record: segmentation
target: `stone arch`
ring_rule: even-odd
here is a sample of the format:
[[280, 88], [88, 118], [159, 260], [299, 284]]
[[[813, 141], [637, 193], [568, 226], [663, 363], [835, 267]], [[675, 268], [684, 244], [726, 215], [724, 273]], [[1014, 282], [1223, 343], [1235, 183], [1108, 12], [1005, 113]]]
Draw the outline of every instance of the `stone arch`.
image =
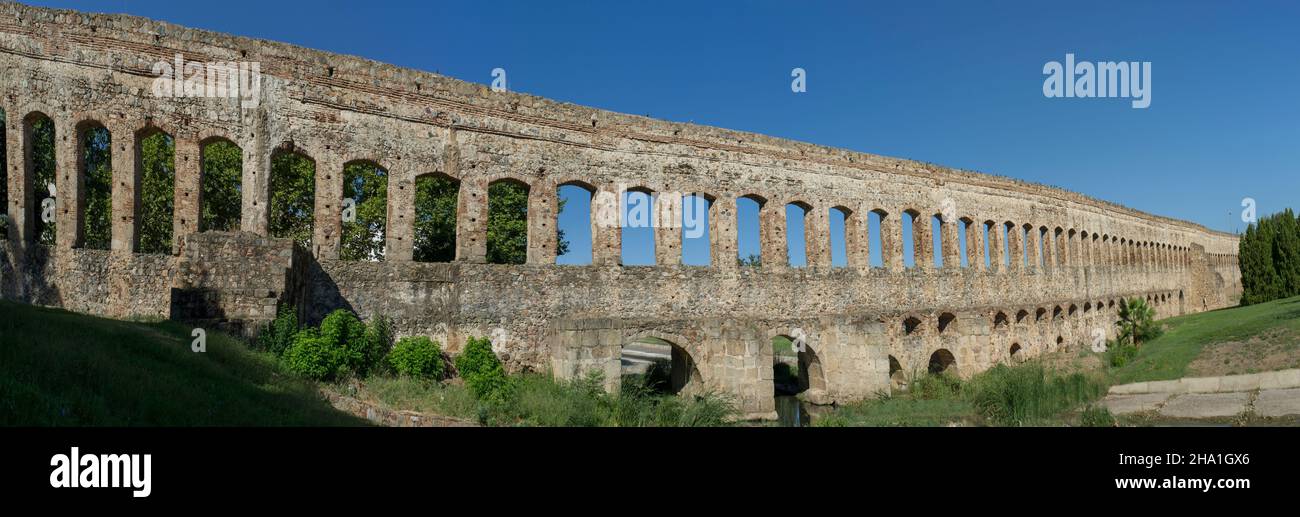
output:
[[1056, 321], [1060, 320], [1063, 312], [1063, 308], [1059, 305], [1057, 305], [1053, 308], [1052, 315], [1052, 321]]
[[52, 198], [49, 185], [54, 185], [57, 192], [57, 145], [58, 129], [52, 117], [41, 111], [32, 111], [23, 116], [23, 161], [29, 198], [20, 201], [25, 205], [25, 219], [23, 235], [27, 242], [51, 246], [56, 245], [57, 235], [57, 218], [47, 223], [42, 216], [42, 204], [45, 199]]
[[917, 316], [906, 316], [902, 322], [902, 326], [904, 335], [912, 335], [919, 329], [922, 322]]
[[312, 249], [314, 239], [317, 162], [291, 142], [287, 142], [273, 149], [271, 156], [271, 167], [269, 175], [268, 232], [272, 238], [288, 238], [307, 249]]
[[943, 334], [957, 322], [957, 318], [952, 312], [944, 312], [939, 315], [937, 319], [937, 329], [939, 334]]
[[[655, 265], [660, 251], [653, 225], [654, 217], [657, 206], [655, 190], [645, 186], [634, 186], [622, 191], [619, 201], [621, 222], [619, 227], [621, 248], [620, 253], [620, 263], [627, 266]], [[639, 261], [635, 254], [639, 245], [646, 249]]]
[[[813, 209], [812, 205], [804, 201], [792, 200], [784, 205], [786, 221], [785, 226], [786, 248], [788, 264], [792, 267], [800, 267], [800, 261], [804, 267], [813, 265], [814, 259], [814, 247], [810, 246], [812, 233], [808, 227], [809, 217]], [[800, 221], [799, 235], [795, 235], [792, 222], [796, 220]], [[796, 256], [796, 243], [800, 243], [803, 250], [802, 257]], [[792, 215], [797, 215], [797, 218], [792, 218]], [[799, 214], [793, 214], [796, 210]]]
[[[858, 244], [856, 240], [858, 222], [853, 210], [842, 205], [833, 205], [828, 210], [828, 242], [824, 243], [829, 251], [830, 267], [846, 267], [855, 266], [856, 255]], [[842, 220], [842, 225], [837, 229], [833, 223], [837, 218], [837, 212]], [[839, 246], [834, 245], [838, 242]]]
[[889, 218], [889, 212], [879, 208], [869, 210], [866, 222], [868, 234], [866, 246], [868, 255], [867, 262], [872, 267], [893, 268], [895, 257], [901, 262], [900, 251], [896, 250], [891, 240], [893, 236], [886, 231], [893, 223]]
[[[562, 264], [572, 264], [595, 263], [596, 251], [599, 246], [598, 241], [600, 234], [601, 217], [609, 217], [599, 211], [597, 195], [599, 191], [596, 186], [580, 179], [571, 179], [557, 182], [555, 190], [557, 211], [555, 228], [557, 237], [556, 262]], [[585, 221], [580, 216], [578, 223], [573, 229], [577, 229], [582, 234], [578, 240], [588, 244], [585, 248], [574, 250], [574, 240], [561, 226], [561, 219], [567, 213], [572, 214], [576, 209], [568, 205], [575, 199], [582, 200], [583, 195], [587, 204]], [[559, 242], [567, 242], [566, 249]], [[576, 199], [573, 193], [581, 193]]]
[[680, 228], [676, 240], [680, 241], [680, 255], [676, 258], [682, 265], [702, 267], [711, 266], [714, 254], [711, 229], [718, 205], [716, 196], [701, 192], [685, 192], [681, 194], [678, 224]]
[[529, 204], [532, 193], [532, 185], [524, 179], [513, 175], [500, 175], [488, 182], [487, 220], [483, 226], [486, 232], [486, 262], [493, 264], [523, 264], [527, 262], [530, 245], [529, 232]]
[[1073, 317], [1076, 315], [1078, 308], [1076, 304], [1072, 303], [1068, 306], [1068, 308], [1067, 312], [1068, 316]]
[[169, 132], [162, 126], [151, 122], [135, 132], [135, 165], [134, 206], [132, 210], [136, 215], [134, 226], [135, 241], [134, 250], [141, 253], [154, 254], [171, 253], [174, 248], [174, 229], [176, 172], [175, 159], [175, 132]]
[[952, 352], [945, 348], [939, 348], [930, 355], [928, 365], [928, 372], [932, 374], [941, 374], [956, 366], [956, 360]]
[[1012, 344], [1009, 349], [1008, 356], [1009, 359], [1014, 362], [1019, 362], [1023, 361], [1024, 357], [1021, 346], [1018, 342]]
[[412, 260], [418, 262], [451, 262], [457, 258], [457, 229], [459, 225], [458, 208], [461, 184], [457, 178], [440, 171], [418, 173], [413, 180], [414, 190], [413, 194], [411, 232]]
[[341, 192], [339, 219], [340, 228], [339, 259], [347, 261], [383, 261], [386, 251], [389, 203], [388, 196], [389, 174], [387, 169], [372, 159], [356, 159], [345, 162], [340, 176]]
[[[772, 225], [764, 223], [764, 216], [768, 201], [765, 197], [757, 194], [746, 194], [737, 197], [736, 224], [736, 240], [735, 244], [737, 252], [736, 259], [738, 264], [744, 266], [760, 266], [764, 258], [765, 244], [771, 240]], [[752, 226], [753, 245], [743, 247], [742, 239]], [[742, 216], [742, 206], [749, 206], [753, 208], [751, 216]], [[746, 207], [745, 212], [751, 211]], [[745, 249], [751, 248], [752, 252]]]
[[[689, 349], [684, 338], [675, 334], [652, 331], [641, 331], [625, 337], [619, 350], [619, 360], [625, 374], [641, 374], [646, 376], [645, 382], [653, 390], [671, 394], [688, 394], [703, 389], [704, 380], [695, 357]], [[645, 365], [645, 370], [638, 372], [637, 365]]]
[[72, 192], [71, 202], [75, 224], [73, 231], [72, 247], [106, 250], [111, 248], [113, 220], [112, 200], [113, 188], [112, 163], [112, 132], [98, 119], [88, 119], [80, 122], [75, 126], [76, 140], [76, 188]]
[[902, 210], [899, 239], [902, 244], [900, 251], [904, 268], [922, 268], [927, 264], [924, 249], [926, 240], [931, 238], [928, 232], [923, 231], [925, 224], [922, 220], [920, 212], [914, 209], [909, 208]]
[[1019, 324], [1023, 323], [1030, 313], [1024, 309], [1020, 309], [1016, 314], [1016, 323]]
[[993, 320], [993, 327], [996, 331], [996, 329], [1006, 329], [1009, 325], [1007, 316], [1005, 312], [999, 311], [995, 313]]
[[903, 366], [894, 355], [888, 355], [889, 365], [889, 375], [891, 388], [896, 390], [903, 389], [907, 386], [906, 373]]
[[233, 231], [240, 230], [242, 226], [243, 168], [243, 150], [230, 138], [214, 135], [199, 141], [199, 161], [200, 187], [197, 201], [199, 208], [199, 231]]
[[1047, 309], [1042, 307], [1038, 307], [1035, 312], [1035, 322], [1041, 322], [1046, 317]]

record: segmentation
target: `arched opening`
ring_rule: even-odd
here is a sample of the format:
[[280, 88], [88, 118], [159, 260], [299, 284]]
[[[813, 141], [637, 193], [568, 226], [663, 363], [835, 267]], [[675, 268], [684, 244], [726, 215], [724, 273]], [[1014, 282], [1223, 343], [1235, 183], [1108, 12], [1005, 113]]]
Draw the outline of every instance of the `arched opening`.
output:
[[589, 184], [574, 181], [562, 184], [557, 188], [557, 247], [556, 264], [576, 265], [591, 264], [593, 260], [592, 201], [597, 190]]
[[931, 374], [941, 374], [946, 372], [956, 364], [955, 358], [951, 352], [946, 349], [938, 349], [930, 356], [928, 366], [928, 372]]
[[651, 190], [639, 187], [625, 191], [622, 199], [621, 260], [624, 266], [656, 265], [655, 253], [656, 247], [654, 229], [652, 223], [655, 196]]
[[270, 185], [271, 190], [269, 228], [272, 237], [290, 239], [306, 249], [311, 249], [314, 226], [315, 188], [315, 162], [307, 156], [295, 151], [289, 145], [275, 150], [272, 154], [271, 164]]
[[913, 316], [909, 316], [903, 320], [903, 327], [904, 335], [910, 335], [917, 331], [922, 321], [918, 318]]
[[214, 138], [203, 142], [200, 148], [201, 162], [201, 189], [200, 202], [201, 206], [200, 231], [218, 231], [225, 232], [239, 230], [241, 226], [242, 206], [242, 167], [243, 161], [242, 150], [228, 139]]
[[342, 218], [339, 258], [346, 261], [382, 261], [385, 255], [386, 241], [388, 172], [378, 164], [368, 161], [354, 161], [344, 164]]
[[420, 174], [415, 180], [415, 199], [413, 227], [413, 260], [419, 262], [450, 262], [455, 260], [458, 194], [460, 185], [458, 181], [442, 173], [434, 173]]
[[760, 215], [765, 201], [762, 197], [754, 195], [748, 195], [737, 198], [736, 202], [737, 208], [737, 254], [736, 259], [739, 266], [761, 267], [762, 255], [761, 232], [761, 219]]
[[1043, 321], [1046, 316], [1047, 312], [1046, 308], [1039, 307], [1035, 312], [1035, 322], [1039, 322]]
[[938, 320], [938, 332], [942, 334], [951, 327], [956, 320], [956, 316], [951, 313], [946, 312], [939, 315]]
[[831, 262], [831, 267], [848, 267], [848, 229], [851, 222], [851, 211], [843, 207], [834, 207], [829, 209], [829, 219]]
[[97, 122], [83, 122], [77, 126], [78, 137], [77, 170], [80, 175], [81, 189], [81, 198], [78, 203], [78, 217], [81, 229], [78, 245], [88, 249], [108, 250], [111, 246], [112, 230], [112, 203], [111, 134], [104, 126]]
[[488, 209], [486, 253], [486, 261], [491, 264], [524, 264], [527, 260], [528, 236], [528, 206], [530, 189], [528, 185], [516, 179], [500, 179], [489, 184], [488, 193]]
[[804, 267], [808, 265], [806, 245], [807, 241], [806, 232], [806, 217], [811, 207], [803, 202], [792, 202], [787, 204], [785, 209], [786, 223], [786, 235], [788, 258], [788, 264], [792, 267]]
[[932, 247], [931, 245], [933, 265], [937, 268], [945, 268], [944, 257], [945, 248], [943, 240], [943, 234], [945, 222], [939, 213], [931, 216], [930, 220]]
[[1004, 312], [999, 311], [994, 315], [993, 324], [994, 329], [1004, 329], [1009, 326], [1008, 317]]
[[1057, 346], [1058, 349], [1063, 346], [1064, 342], [1064, 340], [1063, 336], [1058, 335], [1056, 338], [1055, 342]]
[[1027, 311], [1022, 309], [1016, 313], [1016, 317], [1015, 320], [1017, 324], [1023, 323], [1029, 314]]
[[902, 260], [904, 269], [915, 268], [917, 264], [915, 232], [915, 224], [919, 213], [910, 209], [903, 212], [900, 236], [903, 253]]
[[1037, 242], [1038, 267], [1045, 268], [1048, 266], [1052, 254], [1052, 248], [1051, 235], [1045, 226], [1039, 228]]
[[962, 218], [958, 220], [957, 228], [958, 230], [959, 266], [962, 268], [968, 268], [972, 266], [972, 249], [969, 242], [970, 234], [974, 224], [974, 221], [968, 218]]
[[1026, 269], [1030, 268], [1033, 264], [1031, 262], [1031, 246], [1032, 226], [1026, 223], [1019, 229], [1017, 234], [1020, 241], [1020, 249], [1016, 252], [1021, 256], [1022, 262], [1022, 266]]
[[634, 340], [622, 346], [620, 358], [621, 362], [622, 384], [625, 389], [640, 387], [657, 394], [678, 394], [690, 388], [701, 384], [701, 376], [694, 360], [685, 349], [673, 342], [653, 337], [642, 337]]
[[901, 364], [893, 355], [888, 355], [889, 365], [889, 374], [891, 389], [896, 390], [901, 390], [907, 387], [906, 374]]
[[139, 216], [136, 222], [138, 233], [138, 252], [148, 254], [170, 254], [173, 247], [173, 225], [175, 182], [175, 145], [173, 137], [157, 128], [150, 127], [137, 132], [137, 155], [136, 160], [139, 182], [135, 195]]
[[880, 209], [870, 210], [868, 217], [868, 251], [870, 267], [881, 268], [885, 267], [884, 248], [882, 241], [882, 232], [883, 222], [887, 216], [886, 212]]
[[1068, 308], [1068, 316], [1073, 317], [1076, 315], [1078, 309], [1077, 305], [1073, 304], [1071, 304]]
[[1057, 306], [1053, 308], [1052, 317], [1052, 321], [1056, 321], [1060, 319], [1063, 311], [1061, 306]]
[[683, 265], [692, 266], [711, 266], [711, 255], [710, 214], [714, 201], [712, 197], [697, 193], [693, 193], [682, 196], [681, 225], [681, 261]]
[[1019, 343], [1013, 343], [1009, 350], [1009, 358], [1014, 362], [1022, 362], [1024, 359], [1021, 346]]
[[56, 206], [53, 194], [51, 186], [56, 185], [55, 131], [54, 122], [42, 113], [36, 112], [26, 116], [24, 120], [24, 162], [31, 192], [33, 192], [32, 200], [25, 209], [28, 220], [33, 221], [33, 234], [28, 240], [42, 245], [51, 246], [55, 245], [57, 233]]
[[991, 236], [998, 235], [995, 229], [996, 223], [991, 220], [986, 220], [982, 226], [982, 231], [984, 266], [987, 270], [991, 270], [993, 265], [991, 250], [996, 249], [991, 247]]
[[1015, 228], [1014, 223], [1007, 221], [1001, 227], [1001, 237], [1003, 252], [1003, 264], [1004, 268], [1009, 269], [1013, 263], [1012, 246], [1011, 239], [1016, 233], [1011, 229]]

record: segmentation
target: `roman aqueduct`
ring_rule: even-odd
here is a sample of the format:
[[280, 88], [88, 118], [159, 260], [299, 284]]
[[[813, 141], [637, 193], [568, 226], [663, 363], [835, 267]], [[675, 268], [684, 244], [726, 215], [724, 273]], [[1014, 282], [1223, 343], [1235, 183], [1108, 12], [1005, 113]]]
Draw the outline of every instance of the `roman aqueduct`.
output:
[[[338, 307], [393, 317], [402, 334], [429, 334], [455, 352], [468, 336], [489, 336], [509, 366], [573, 377], [595, 369], [617, 384], [621, 346], [648, 336], [672, 343], [681, 389], [728, 392], [751, 417], [773, 415], [773, 336], [802, 334], [807, 346], [800, 358], [814, 401], [845, 402], [888, 390], [892, 375], [938, 366], [968, 375], [994, 365], [1064, 347], [1088, 346], [1096, 329], [1111, 334], [1116, 304], [1127, 296], [1148, 299], [1162, 317], [1235, 305], [1240, 293], [1236, 237], [1047, 186], [717, 128], [667, 122], [561, 103], [357, 58], [120, 15], [99, 15], [7, 4], [0, 6], [0, 104], [5, 116], [8, 235], [0, 244], [0, 297], [111, 317], [171, 318], [250, 329], [272, 317], [279, 302], [294, 302], [310, 320]], [[710, 265], [683, 265], [680, 229], [655, 229], [653, 266], [621, 265], [621, 228], [591, 224], [591, 265], [556, 264], [557, 190], [568, 184], [599, 194], [624, 186], [650, 193], [698, 192], [706, 196]], [[339, 259], [343, 167], [359, 159], [383, 166], [388, 175], [384, 260], [348, 261]], [[143, 253], [139, 246], [139, 141], [161, 131], [175, 141], [172, 252]], [[196, 62], [257, 62], [262, 76], [255, 108], [227, 98], [154, 96], [155, 62], [171, 62], [177, 54]], [[276, 152], [308, 156], [315, 166], [314, 222], [310, 250], [268, 233], [273, 185], [267, 171]], [[457, 181], [455, 260], [441, 264], [413, 261], [415, 181], [431, 173]], [[242, 152], [240, 232], [200, 232], [203, 151], [213, 141], [233, 142]], [[80, 228], [86, 204], [79, 135], [93, 125], [111, 132], [111, 247], [88, 249]], [[499, 180], [528, 186], [526, 264], [489, 264], [486, 259], [488, 187]], [[54, 123], [57, 241], [45, 246], [34, 237], [41, 210], [31, 157], [32, 125], [42, 118]], [[762, 267], [737, 264], [738, 202], [758, 204]], [[807, 266], [787, 265], [786, 206], [803, 207]], [[843, 217], [845, 265], [831, 263], [832, 211]]]

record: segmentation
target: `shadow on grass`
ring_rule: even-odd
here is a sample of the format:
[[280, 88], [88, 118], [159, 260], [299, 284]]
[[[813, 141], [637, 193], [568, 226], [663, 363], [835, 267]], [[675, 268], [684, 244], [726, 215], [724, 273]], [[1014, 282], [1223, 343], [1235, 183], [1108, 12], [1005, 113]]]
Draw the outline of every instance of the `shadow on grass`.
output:
[[0, 425], [59, 426], [289, 426], [368, 425], [362, 420], [334, 409], [317, 392], [314, 385], [281, 372], [271, 356], [250, 350], [243, 342], [215, 332], [208, 332], [205, 354], [191, 351], [191, 328], [174, 322], [140, 323], [85, 316], [62, 310], [0, 302], [0, 417]]

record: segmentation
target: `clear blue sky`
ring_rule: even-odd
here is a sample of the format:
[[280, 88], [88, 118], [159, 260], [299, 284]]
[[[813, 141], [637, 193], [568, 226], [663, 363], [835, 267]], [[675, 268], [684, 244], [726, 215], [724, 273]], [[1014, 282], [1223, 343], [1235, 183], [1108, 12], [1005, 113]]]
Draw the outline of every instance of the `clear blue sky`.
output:
[[[781, 1], [738, 1], [726, 6], [697, 1], [611, 2], [358, 2], [224, 1], [220, 3], [120, 0], [82, 0], [33, 3], [101, 12], [124, 12], [187, 25], [350, 54], [488, 84], [494, 67], [506, 68], [511, 90], [617, 111], [741, 130], [991, 173], [1057, 186], [1154, 213], [1195, 221], [1216, 230], [1239, 230], [1242, 197], [1257, 199], [1260, 215], [1296, 205], [1300, 176], [1300, 4], [1293, 2], [945, 2], [833, 3]], [[1153, 95], [1149, 109], [1132, 109], [1126, 99], [1048, 99], [1042, 93], [1044, 63], [1063, 60], [1067, 51], [1086, 61], [1152, 61]], [[808, 92], [792, 94], [790, 71], [797, 66], [808, 70]], [[700, 257], [699, 246], [686, 242], [688, 263]], [[561, 223], [578, 235], [582, 225]]]

